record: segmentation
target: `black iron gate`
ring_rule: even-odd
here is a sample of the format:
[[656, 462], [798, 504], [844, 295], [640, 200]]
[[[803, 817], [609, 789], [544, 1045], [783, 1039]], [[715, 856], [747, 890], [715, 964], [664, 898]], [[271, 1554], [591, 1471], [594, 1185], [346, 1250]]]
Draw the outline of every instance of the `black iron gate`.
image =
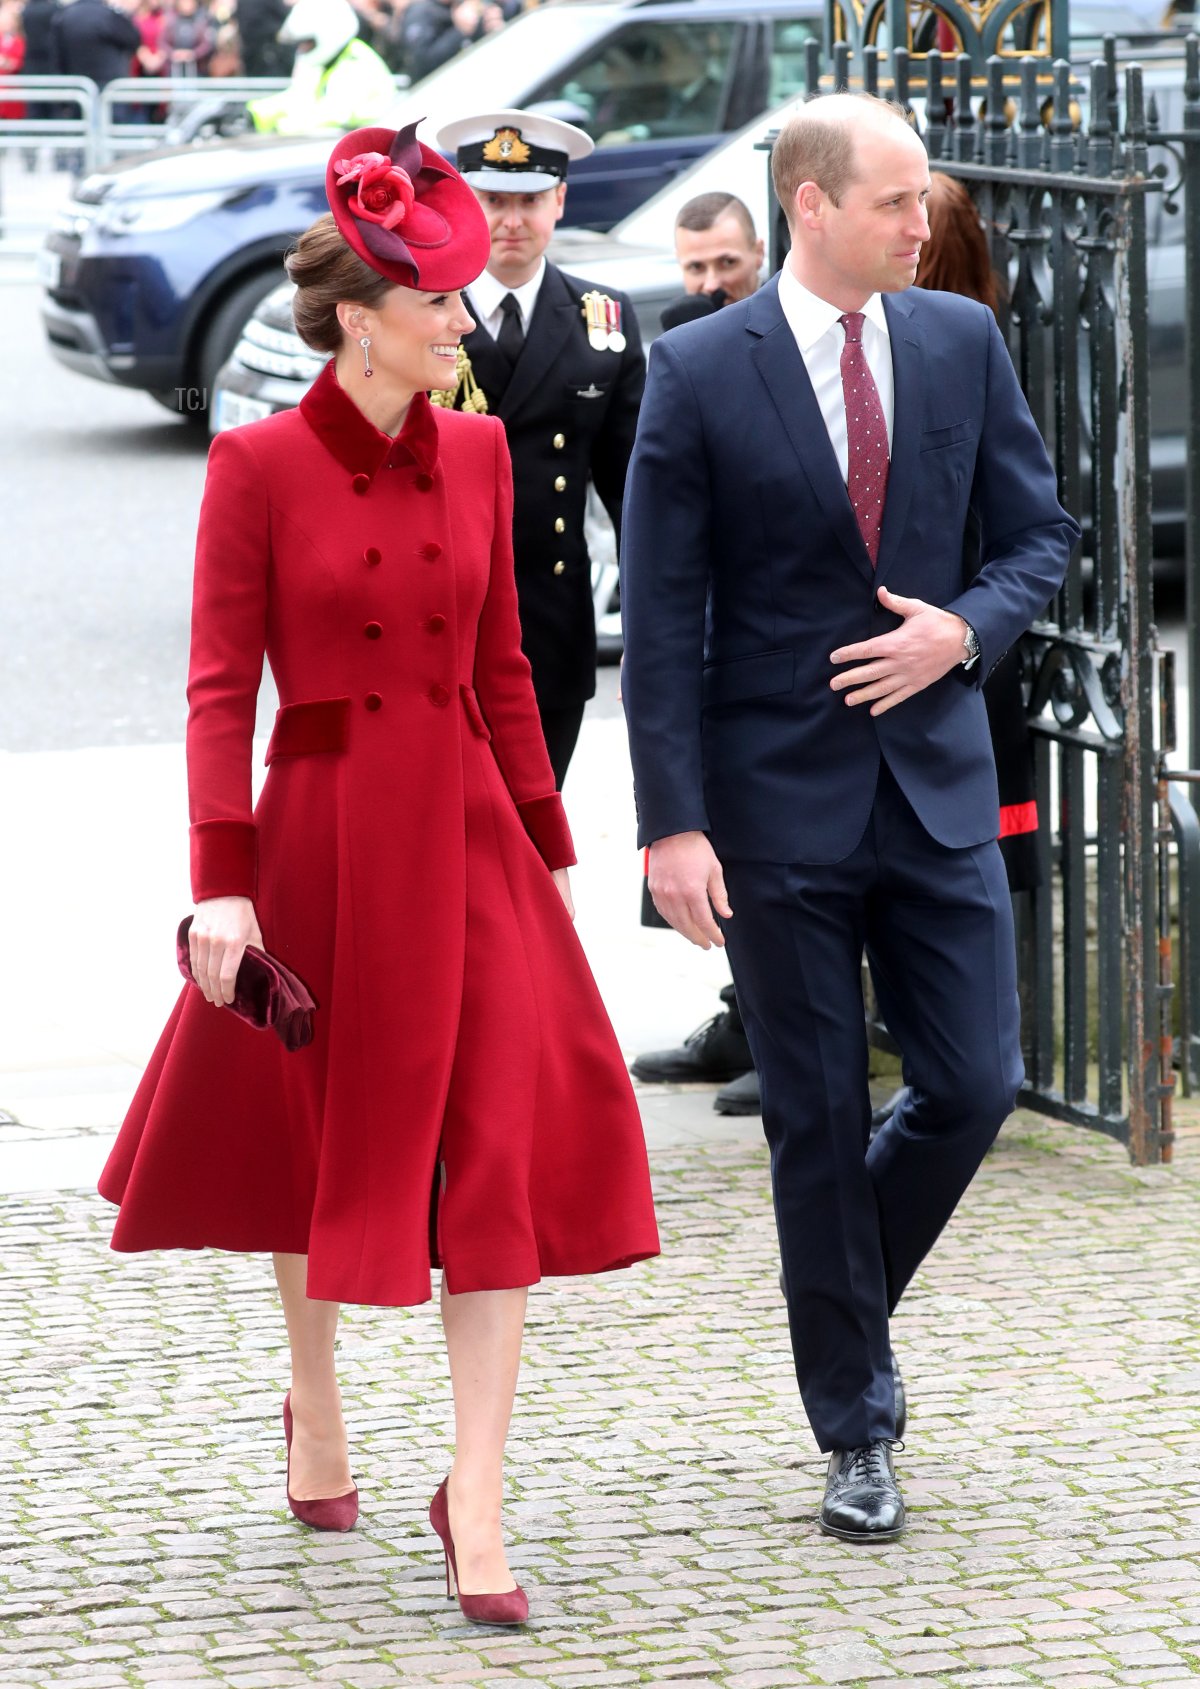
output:
[[[1188, 482], [1200, 460], [1200, 351], [1187, 277], [1200, 284], [1200, 192], [1185, 192], [1200, 165], [1200, 58], [1194, 37], [1163, 63], [1118, 69], [1115, 47], [1087, 66], [990, 56], [981, 79], [967, 51], [948, 63], [933, 49], [915, 64], [904, 46], [886, 56], [868, 41], [840, 40], [834, 27], [829, 57], [809, 43], [808, 93], [858, 84], [906, 105], [936, 167], [968, 185], [991, 237], [995, 268], [1004, 282], [1009, 344], [1029, 402], [1055, 461], [1063, 503], [1084, 521], [1086, 531], [1058, 597], [1024, 641], [1022, 653], [1028, 718], [1035, 737], [1043, 883], [1019, 921], [1027, 1071], [1024, 1105], [1111, 1135], [1140, 1163], [1170, 1159], [1173, 1034], [1172, 928], [1176, 879], [1196, 881], [1198, 906], [1182, 924], [1184, 1084], [1200, 1048], [1189, 1022], [1200, 1010], [1200, 827], [1179, 786], [1169, 791], [1162, 758], [1173, 747], [1173, 666], [1159, 657], [1153, 620], [1148, 204], [1183, 215], [1185, 232], [1183, 304], [1189, 386]], [[1157, 87], [1183, 88], [1182, 127], [1161, 127]], [[1200, 604], [1188, 593], [1193, 674], [1200, 674]], [[1189, 706], [1192, 761], [1200, 759], [1200, 687]], [[1188, 523], [1189, 583], [1200, 579], [1197, 537]], [[787, 235], [781, 219], [773, 232], [774, 264], [781, 262]], [[1172, 808], [1179, 845], [1179, 877], [1172, 873]]]

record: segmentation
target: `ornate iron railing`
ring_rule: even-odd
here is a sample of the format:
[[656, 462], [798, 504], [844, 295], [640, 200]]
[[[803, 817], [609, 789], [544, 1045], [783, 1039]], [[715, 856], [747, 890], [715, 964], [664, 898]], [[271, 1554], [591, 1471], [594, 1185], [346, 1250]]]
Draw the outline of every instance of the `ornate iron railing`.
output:
[[[1022, 644], [1027, 713], [1035, 740], [1042, 886], [1030, 895], [1021, 960], [1027, 1067], [1024, 1104], [1111, 1135], [1141, 1164], [1169, 1158], [1172, 1032], [1170, 834], [1153, 610], [1148, 241], [1148, 204], [1159, 201], [1185, 220], [1185, 314], [1190, 488], [1200, 459], [1200, 352], [1191, 298], [1200, 279], [1200, 192], [1187, 191], [1200, 166], [1200, 49], [1193, 38], [1172, 64], [1118, 69], [1114, 45], [1088, 66], [989, 57], [980, 78], [978, 51], [946, 62], [936, 48], [924, 54], [918, 86], [907, 49], [881, 54], [862, 28], [856, 42], [835, 39], [828, 60], [813, 43], [806, 68], [810, 94], [854, 84], [894, 97], [908, 108], [936, 167], [968, 185], [988, 232], [1005, 299], [1001, 314], [1024, 390], [1055, 461], [1063, 503], [1083, 518], [1087, 530], [1056, 599]], [[1199, 541], [1188, 523], [1191, 673], [1200, 675]], [[1200, 920], [1185, 921], [1185, 1005], [1200, 1014]], [[1158, 88], [1183, 86], [1182, 124], [1169, 130], [1160, 125]], [[1193, 688], [1189, 711], [1193, 762], [1200, 757], [1200, 688]], [[782, 220], [772, 233], [777, 264], [787, 248]], [[1200, 852], [1190, 847], [1185, 878], [1200, 875]], [[1200, 1052], [1188, 1026], [1183, 1046]]]

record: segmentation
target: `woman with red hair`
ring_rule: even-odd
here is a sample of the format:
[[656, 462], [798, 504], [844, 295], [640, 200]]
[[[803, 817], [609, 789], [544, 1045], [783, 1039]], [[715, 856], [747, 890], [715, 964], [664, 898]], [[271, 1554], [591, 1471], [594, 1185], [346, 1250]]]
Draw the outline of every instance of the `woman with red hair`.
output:
[[[993, 671], [983, 689], [996, 761], [1000, 800], [1000, 845], [1012, 892], [1031, 890], [1041, 882], [1036, 848], [1038, 818], [1032, 742], [1025, 715], [1018, 652], [1007, 654]], [[961, 180], [934, 171], [926, 207], [931, 233], [921, 251], [916, 286], [955, 293], [980, 301], [996, 313], [1002, 297], [1001, 284], [994, 268], [986, 234], [973, 198]], [[970, 528], [966, 543], [973, 542]]]

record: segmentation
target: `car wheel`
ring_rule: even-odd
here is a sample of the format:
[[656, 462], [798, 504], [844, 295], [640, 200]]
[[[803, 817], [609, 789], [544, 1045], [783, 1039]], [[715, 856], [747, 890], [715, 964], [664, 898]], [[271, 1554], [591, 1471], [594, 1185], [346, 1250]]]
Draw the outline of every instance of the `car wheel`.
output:
[[[274, 269], [268, 272], [260, 272], [234, 288], [213, 314], [205, 327], [193, 365], [197, 379], [195, 389], [199, 402], [196, 409], [187, 408], [188, 419], [207, 429], [208, 408], [219, 371], [233, 352], [249, 319], [267, 294], [280, 284], [280, 274]], [[181, 413], [185, 407], [177, 405]]]

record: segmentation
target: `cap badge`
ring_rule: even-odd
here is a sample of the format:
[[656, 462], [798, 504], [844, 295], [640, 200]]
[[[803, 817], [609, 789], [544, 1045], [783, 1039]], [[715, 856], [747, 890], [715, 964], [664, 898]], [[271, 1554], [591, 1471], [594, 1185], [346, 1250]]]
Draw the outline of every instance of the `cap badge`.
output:
[[526, 164], [530, 158], [530, 149], [516, 128], [507, 127], [498, 129], [490, 140], [483, 145], [482, 157], [488, 163], [506, 166]]

